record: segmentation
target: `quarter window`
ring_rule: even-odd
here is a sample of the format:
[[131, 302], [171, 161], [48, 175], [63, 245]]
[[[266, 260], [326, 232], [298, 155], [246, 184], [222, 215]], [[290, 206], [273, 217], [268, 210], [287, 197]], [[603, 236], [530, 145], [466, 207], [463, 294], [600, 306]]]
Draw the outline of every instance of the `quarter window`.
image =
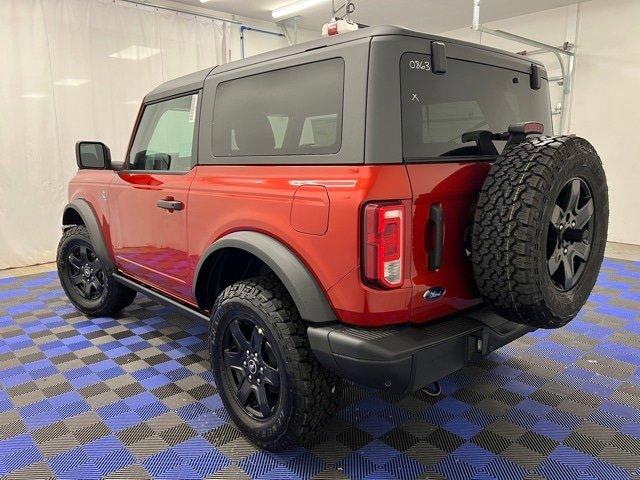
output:
[[155, 170], [181, 172], [190, 170], [193, 165], [193, 150], [196, 113], [198, 98], [197, 94], [186, 96], [152, 104], [145, 107], [129, 157], [129, 170]]
[[325, 154], [338, 153], [341, 143], [344, 72], [343, 59], [331, 59], [269, 72], [220, 83], [217, 88], [214, 108], [213, 151], [215, 156], [259, 156]]

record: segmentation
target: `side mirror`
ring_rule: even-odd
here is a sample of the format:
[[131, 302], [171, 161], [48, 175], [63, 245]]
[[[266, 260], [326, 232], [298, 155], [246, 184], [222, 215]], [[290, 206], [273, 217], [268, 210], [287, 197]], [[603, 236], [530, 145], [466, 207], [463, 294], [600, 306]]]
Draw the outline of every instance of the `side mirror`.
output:
[[111, 169], [111, 157], [109, 148], [101, 142], [80, 141], [76, 143], [76, 160], [79, 169]]

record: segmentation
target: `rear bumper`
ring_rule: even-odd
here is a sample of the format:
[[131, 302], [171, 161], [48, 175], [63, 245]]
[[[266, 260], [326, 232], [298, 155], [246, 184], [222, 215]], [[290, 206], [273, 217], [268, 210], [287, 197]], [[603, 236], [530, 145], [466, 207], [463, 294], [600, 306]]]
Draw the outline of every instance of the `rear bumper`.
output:
[[396, 392], [411, 392], [442, 378], [504, 345], [536, 329], [509, 321], [484, 308], [470, 311], [435, 322], [417, 326], [401, 326], [377, 329], [356, 328], [336, 323], [329, 325], [308, 328], [308, 335], [311, 347], [320, 363], [340, 376], [371, 387]]

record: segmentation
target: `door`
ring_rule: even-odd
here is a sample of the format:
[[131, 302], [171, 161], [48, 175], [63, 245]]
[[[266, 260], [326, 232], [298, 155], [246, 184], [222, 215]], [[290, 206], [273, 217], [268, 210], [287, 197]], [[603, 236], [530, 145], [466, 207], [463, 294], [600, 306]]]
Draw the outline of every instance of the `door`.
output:
[[191, 272], [188, 265], [186, 220], [188, 209], [188, 192], [193, 179], [196, 160], [195, 134], [197, 121], [198, 94], [194, 93], [146, 105], [140, 118], [135, 136], [123, 169], [115, 177], [110, 186], [109, 195], [109, 212], [116, 264], [124, 273], [167, 293], [175, 295], [185, 300], [191, 300]]

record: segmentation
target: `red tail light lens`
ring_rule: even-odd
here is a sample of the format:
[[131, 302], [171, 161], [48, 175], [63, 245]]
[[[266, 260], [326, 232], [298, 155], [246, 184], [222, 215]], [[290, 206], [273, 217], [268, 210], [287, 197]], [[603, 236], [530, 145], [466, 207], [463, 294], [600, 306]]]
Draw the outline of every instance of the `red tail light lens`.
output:
[[403, 285], [403, 253], [404, 207], [402, 203], [384, 204], [371, 203], [365, 206], [363, 222], [363, 240], [364, 244], [363, 259], [363, 276], [366, 283], [373, 286], [385, 288], [397, 288]]

